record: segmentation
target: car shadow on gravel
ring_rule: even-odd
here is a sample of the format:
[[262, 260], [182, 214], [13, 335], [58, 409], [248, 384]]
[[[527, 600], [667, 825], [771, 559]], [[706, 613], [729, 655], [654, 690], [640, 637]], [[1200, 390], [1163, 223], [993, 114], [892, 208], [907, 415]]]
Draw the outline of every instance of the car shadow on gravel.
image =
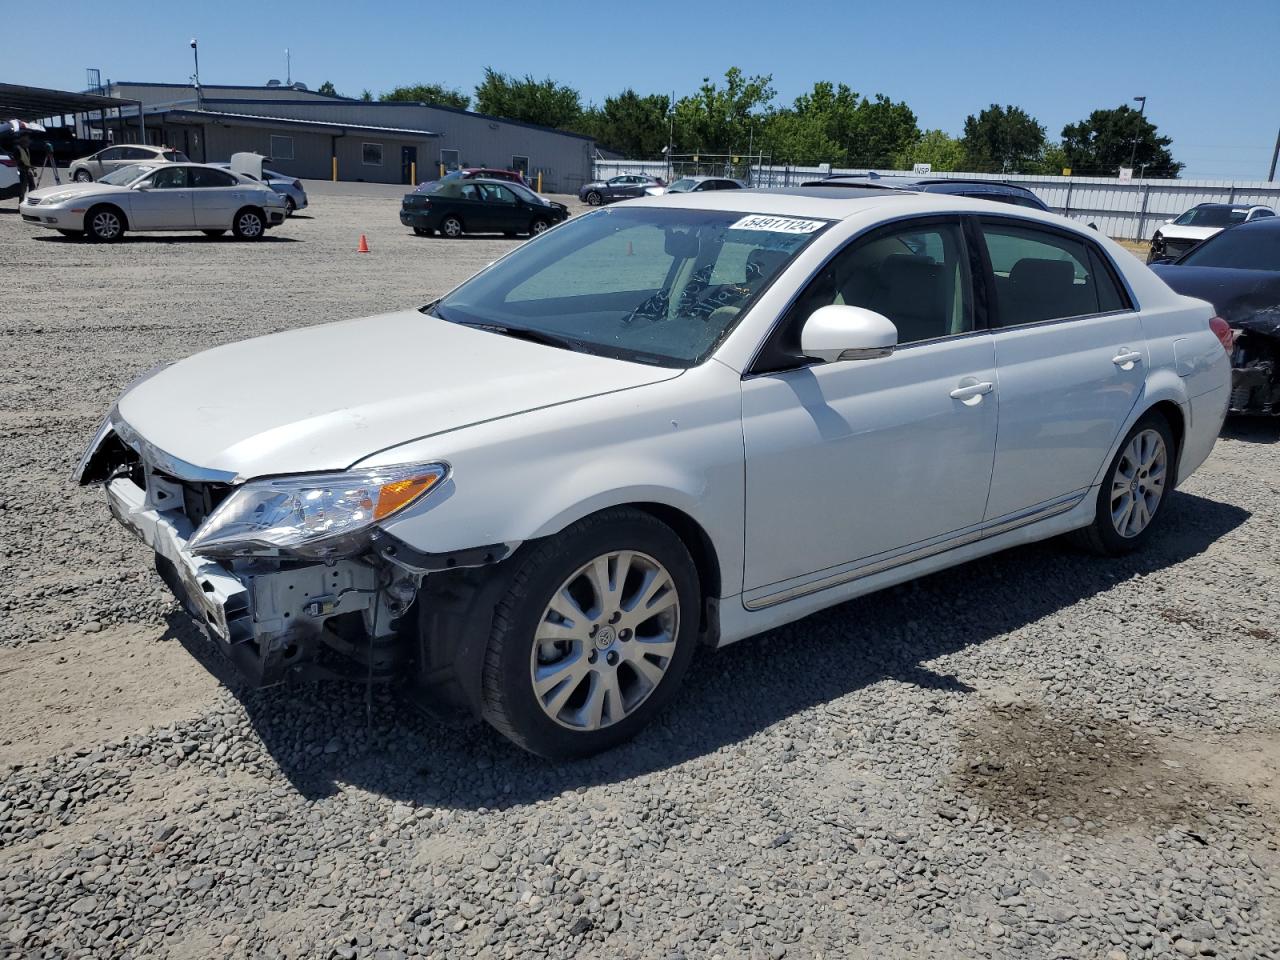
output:
[[96, 246], [107, 246], [137, 244], [158, 245], [175, 244], [179, 245], [194, 244], [233, 243], [257, 243], [261, 244], [306, 242], [293, 237], [275, 236], [268, 235], [254, 241], [242, 241], [232, 236], [208, 237], [201, 235], [167, 235], [161, 236], [126, 234], [123, 238], [104, 244], [93, 243], [82, 236], [37, 235], [30, 238], [42, 243], [57, 244], [82, 244]]
[[1280, 442], [1280, 415], [1269, 417], [1230, 417], [1225, 423], [1221, 433], [1222, 438], [1237, 440], [1244, 442], [1267, 444]]
[[[898, 681], [951, 697], [965, 696], [974, 688], [927, 666], [933, 660], [1032, 624], [1128, 580], [1170, 567], [1197, 555], [1250, 517], [1242, 508], [1181, 492], [1172, 497], [1166, 521], [1141, 554], [1109, 561], [1076, 551], [1059, 540], [1018, 548], [860, 598], [719, 651], [700, 651], [675, 703], [634, 741], [590, 760], [555, 764], [523, 753], [484, 724], [470, 719], [447, 723], [420, 715], [391, 691], [335, 682], [307, 683], [251, 692], [220, 669], [219, 675], [238, 698], [270, 759], [302, 795], [318, 799], [349, 785], [411, 804], [470, 809], [528, 804], [593, 784], [622, 782], [728, 750], [727, 763], [758, 763], [783, 747], [765, 744], [753, 761], [732, 748], [783, 719], [883, 681]], [[181, 614], [173, 614], [170, 633], [204, 661], [212, 648]]]

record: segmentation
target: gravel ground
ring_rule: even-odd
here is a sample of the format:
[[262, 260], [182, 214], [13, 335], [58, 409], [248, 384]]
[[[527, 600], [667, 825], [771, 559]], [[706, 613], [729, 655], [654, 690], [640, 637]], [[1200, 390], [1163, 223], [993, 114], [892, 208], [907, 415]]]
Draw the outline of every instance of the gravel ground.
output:
[[[1141, 557], [1103, 562], [1051, 543], [1015, 550], [851, 603], [697, 660], [675, 706], [635, 743], [588, 762], [554, 766], [520, 753], [481, 724], [444, 725], [410, 715], [392, 695], [326, 683], [248, 693], [166, 596], [144, 550], [111, 522], [98, 492], [73, 489], [66, 479], [86, 437], [120, 386], [155, 363], [245, 336], [422, 303], [509, 248], [510, 241], [417, 239], [397, 223], [395, 200], [328, 194], [261, 244], [148, 236], [102, 248], [25, 230], [11, 204], [0, 206], [0, 256], [6, 305], [0, 330], [0, 957], [906, 957], [1092, 958], [1280, 956], [1280, 575], [1280, 424], [1233, 424], [1208, 463], [1169, 503], [1165, 525]], [[373, 253], [353, 253], [363, 232]]]

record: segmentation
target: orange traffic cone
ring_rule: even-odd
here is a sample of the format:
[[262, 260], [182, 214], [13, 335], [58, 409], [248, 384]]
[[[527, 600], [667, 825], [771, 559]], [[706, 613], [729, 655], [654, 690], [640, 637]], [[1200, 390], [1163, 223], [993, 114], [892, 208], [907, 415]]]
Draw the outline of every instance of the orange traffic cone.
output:
[[356, 253], [369, 253], [370, 251], [366, 236], [361, 233]]

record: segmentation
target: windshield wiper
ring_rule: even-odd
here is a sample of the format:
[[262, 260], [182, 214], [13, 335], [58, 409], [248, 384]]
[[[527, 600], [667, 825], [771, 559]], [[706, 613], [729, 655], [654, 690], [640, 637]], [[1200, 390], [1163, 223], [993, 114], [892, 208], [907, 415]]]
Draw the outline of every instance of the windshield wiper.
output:
[[585, 349], [581, 341], [538, 330], [495, 323], [481, 322], [464, 322], [456, 321], [460, 325], [483, 330], [518, 339], [554, 347], [582, 352], [591, 352]]

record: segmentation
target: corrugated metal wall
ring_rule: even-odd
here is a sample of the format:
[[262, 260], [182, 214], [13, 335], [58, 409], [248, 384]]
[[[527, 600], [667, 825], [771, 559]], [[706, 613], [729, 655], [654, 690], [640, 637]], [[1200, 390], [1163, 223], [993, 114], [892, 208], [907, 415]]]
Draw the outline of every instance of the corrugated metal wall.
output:
[[[1267, 205], [1280, 211], [1280, 182], [1147, 179], [1124, 184], [1113, 178], [1064, 177], [984, 174], [956, 172], [936, 175], [950, 179], [998, 180], [1030, 189], [1056, 212], [1097, 225], [1099, 230], [1113, 237], [1150, 239], [1160, 224], [1201, 202], [1218, 202]], [[772, 165], [752, 168], [752, 182], [758, 186], [789, 186], [832, 174], [866, 174], [866, 169], [833, 169], [825, 166], [807, 167]], [[596, 161], [593, 176], [598, 179], [629, 173], [666, 176], [664, 161]], [[914, 176], [911, 171], [876, 170], [883, 175]]]
[[591, 140], [571, 134], [418, 104], [390, 104], [349, 101], [248, 103], [205, 98], [205, 109], [265, 116], [275, 116], [331, 123], [351, 123], [425, 130], [442, 134], [419, 152], [419, 179], [426, 179], [429, 165], [440, 163], [440, 150], [458, 150], [460, 164], [473, 166], [511, 167], [516, 156], [526, 157], [532, 180], [542, 171], [544, 192], [573, 193], [591, 177], [593, 151]]

